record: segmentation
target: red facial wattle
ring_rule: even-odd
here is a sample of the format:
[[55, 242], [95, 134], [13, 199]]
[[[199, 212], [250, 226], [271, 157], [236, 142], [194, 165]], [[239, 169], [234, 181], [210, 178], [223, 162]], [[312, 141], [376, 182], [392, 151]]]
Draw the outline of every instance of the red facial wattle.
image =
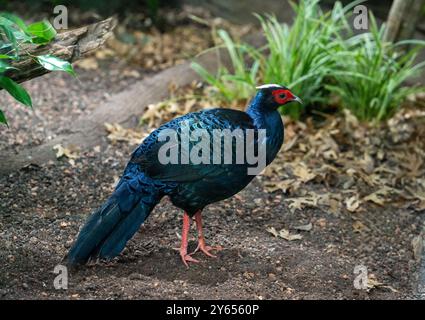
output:
[[285, 89], [278, 89], [273, 91], [272, 90], [272, 94], [276, 103], [280, 104], [278, 105], [283, 105], [288, 102], [293, 100], [294, 98], [294, 96], [289, 90]]

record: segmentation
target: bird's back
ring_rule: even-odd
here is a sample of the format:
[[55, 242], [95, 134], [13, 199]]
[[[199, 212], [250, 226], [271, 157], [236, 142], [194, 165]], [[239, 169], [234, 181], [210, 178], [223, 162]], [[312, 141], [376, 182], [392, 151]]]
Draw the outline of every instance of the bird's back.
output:
[[[198, 112], [190, 113], [166, 123], [150, 134], [133, 153], [129, 166], [137, 165], [140, 171], [152, 178], [176, 186], [168, 194], [175, 205], [189, 212], [195, 212], [208, 204], [227, 198], [240, 191], [255, 177], [247, 173], [248, 164], [245, 159], [243, 163], [236, 163], [238, 149], [236, 137], [231, 139], [231, 148], [226, 148], [223, 135], [235, 134], [235, 136], [242, 134], [243, 140], [248, 129], [255, 131], [257, 130], [252, 118], [245, 112], [229, 109], [211, 109]], [[165, 164], [160, 161], [161, 150], [169, 141], [160, 141], [161, 134], [175, 132], [178, 142], [178, 162]], [[209, 156], [206, 162], [198, 163], [191, 157], [202, 139], [207, 139], [209, 148]], [[198, 130], [198, 141], [190, 140], [186, 149], [184, 145], [184, 135], [193, 135]], [[214, 140], [214, 132], [221, 133], [223, 139]], [[232, 163], [225, 163], [225, 157], [229, 156], [231, 152]], [[189, 163], [182, 163], [184, 155], [189, 155]], [[218, 163], [213, 163], [217, 152], [221, 155], [216, 159]], [[206, 138], [202, 134], [207, 134]], [[216, 144], [220, 140], [220, 145]]]

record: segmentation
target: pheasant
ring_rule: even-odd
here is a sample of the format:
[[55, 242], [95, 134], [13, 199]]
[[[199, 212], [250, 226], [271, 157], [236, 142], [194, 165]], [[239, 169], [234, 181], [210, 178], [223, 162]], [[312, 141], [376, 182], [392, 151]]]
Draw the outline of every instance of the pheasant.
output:
[[[237, 138], [244, 138], [248, 149], [248, 140], [252, 143], [249, 145], [257, 151], [257, 156], [263, 156], [265, 165], [270, 164], [276, 156], [282, 145], [284, 136], [284, 127], [277, 107], [293, 102], [303, 102], [287, 88], [276, 84], [267, 84], [257, 87], [257, 94], [248, 105], [246, 112], [230, 109], [219, 108], [190, 113], [167, 122], [154, 131], [134, 150], [121, 178], [114, 191], [104, 204], [89, 217], [67, 255], [67, 260], [70, 265], [84, 264], [93, 259], [104, 259], [109, 260], [120, 254], [127, 242], [137, 231], [163, 196], [168, 196], [173, 204], [184, 211], [180, 251], [181, 260], [187, 267], [189, 262], [199, 262], [192, 255], [199, 250], [208, 256], [214, 257], [212, 251], [223, 249], [219, 246], [208, 246], [203, 235], [202, 211], [209, 204], [231, 197], [246, 187], [258, 172], [252, 174], [252, 165], [244, 155]], [[198, 233], [198, 245], [194, 253], [188, 253], [188, 235], [192, 219], [195, 220]], [[234, 132], [238, 132], [226, 147], [222, 142], [227, 137]], [[203, 137], [203, 147], [209, 146], [211, 150], [199, 147], [199, 137]], [[173, 162], [171, 154], [176, 156]], [[193, 139], [194, 133], [198, 140]], [[191, 139], [186, 139], [187, 134]], [[239, 161], [233, 160], [239, 157]]]

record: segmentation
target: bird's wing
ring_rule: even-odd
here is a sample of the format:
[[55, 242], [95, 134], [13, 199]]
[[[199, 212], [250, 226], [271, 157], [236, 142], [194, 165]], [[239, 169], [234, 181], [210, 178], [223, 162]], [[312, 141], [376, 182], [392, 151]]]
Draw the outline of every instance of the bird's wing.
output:
[[[229, 109], [211, 109], [203, 111], [192, 113], [186, 115], [175, 119], [165, 124], [150, 134], [136, 150], [132, 153], [131, 163], [137, 163], [142, 171], [152, 178], [164, 181], [183, 182], [197, 181], [206, 177], [218, 177], [226, 174], [234, 168], [235, 164], [212, 164], [212, 151], [215, 150], [213, 145], [212, 134], [214, 129], [229, 129], [232, 131], [236, 129], [256, 129], [251, 118], [245, 112]], [[209, 164], [193, 164], [190, 160], [189, 164], [181, 164], [181, 159], [182, 153], [189, 153], [198, 141], [189, 141], [189, 145], [187, 150], [181, 143], [178, 147], [179, 164], [164, 164], [160, 163], [158, 155], [161, 149], [168, 141], [159, 141], [158, 138], [167, 129], [174, 130], [179, 140], [182, 138], [183, 132], [190, 134], [197, 129], [205, 129], [211, 138], [210, 142], [211, 152]], [[235, 156], [235, 142], [233, 138], [233, 144], [232, 151]], [[224, 153], [223, 148], [221, 150], [222, 157]]]

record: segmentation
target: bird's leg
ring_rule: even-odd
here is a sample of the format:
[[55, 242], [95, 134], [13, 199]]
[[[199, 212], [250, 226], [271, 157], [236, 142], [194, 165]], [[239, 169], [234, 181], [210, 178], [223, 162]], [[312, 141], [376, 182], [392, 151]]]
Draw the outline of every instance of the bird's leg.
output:
[[205, 240], [203, 233], [202, 222], [201, 210], [200, 210], [196, 212], [195, 216], [195, 220], [198, 233], [198, 245], [194, 252], [189, 255], [193, 255], [195, 253], [199, 250], [203, 252], [208, 256], [213, 257], [217, 257], [209, 252], [213, 250], [219, 251], [224, 249], [220, 246], [210, 246], [206, 245]]
[[183, 221], [182, 235], [180, 251], [180, 255], [184, 264], [188, 267], [188, 262], [195, 262], [193, 263], [199, 262], [199, 261], [193, 258], [188, 254], [187, 253], [188, 239], [188, 235], [190, 228], [190, 222], [191, 218], [189, 216], [186, 212], [184, 212]]

